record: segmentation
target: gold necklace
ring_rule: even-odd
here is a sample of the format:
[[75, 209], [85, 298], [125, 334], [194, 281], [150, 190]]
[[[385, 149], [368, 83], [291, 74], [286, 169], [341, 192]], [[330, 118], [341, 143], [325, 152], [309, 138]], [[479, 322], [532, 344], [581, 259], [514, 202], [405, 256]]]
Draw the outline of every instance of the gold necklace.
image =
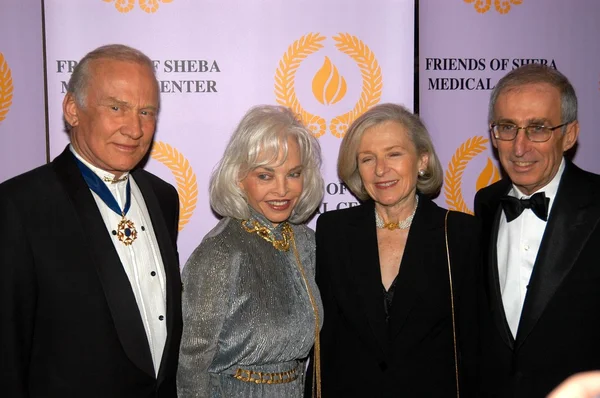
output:
[[408, 229], [411, 225], [417, 209], [419, 201], [419, 198], [417, 194], [416, 199], [416, 203], [412, 213], [405, 219], [398, 222], [391, 222], [385, 223], [378, 213], [375, 208], [375, 216], [376, 226], [379, 230], [385, 228], [391, 231], [398, 229]]
[[246, 232], [251, 233], [255, 233], [265, 240], [271, 243], [277, 250], [282, 251], [288, 251], [290, 246], [290, 240], [293, 235], [292, 228], [287, 222], [283, 223], [281, 231], [282, 231], [282, 238], [278, 240], [275, 237], [272, 231], [255, 220], [242, 220], [241, 222], [242, 226]]

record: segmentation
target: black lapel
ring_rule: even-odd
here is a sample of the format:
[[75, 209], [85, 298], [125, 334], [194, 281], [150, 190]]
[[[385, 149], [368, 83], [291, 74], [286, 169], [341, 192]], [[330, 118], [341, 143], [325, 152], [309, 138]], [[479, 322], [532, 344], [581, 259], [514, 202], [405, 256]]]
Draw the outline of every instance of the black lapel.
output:
[[[153, 228], [159, 247], [164, 267], [166, 278], [166, 288], [167, 296], [166, 300], [167, 314], [167, 338], [162, 356], [160, 370], [158, 376], [159, 383], [165, 376], [165, 368], [170, 360], [169, 355], [177, 354], [179, 347], [179, 337], [181, 305], [181, 285], [178, 256], [174, 248], [175, 243], [169, 233], [177, 225], [167, 225], [166, 220], [160, 205], [161, 202], [158, 197], [144, 171], [137, 170], [132, 173], [135, 181], [139, 188], [142, 194], [151, 219]], [[172, 205], [179, 205], [173, 201]], [[166, 197], [164, 203], [168, 203]]]
[[150, 376], [155, 377], [155, 373], [147, 338], [136, 301], [127, 276], [124, 270], [94, 199], [81, 174], [68, 147], [53, 162], [53, 167], [63, 187], [68, 194], [80, 220], [73, 220], [74, 227], [80, 221], [80, 237], [79, 244], [87, 248], [89, 255], [89, 264], [95, 266], [111, 312], [117, 333], [125, 352], [132, 362]]
[[517, 349], [522, 345], [539, 319], [547, 305], [558, 288], [577, 260], [578, 256], [600, 219], [600, 205], [597, 201], [598, 193], [593, 191], [596, 187], [589, 184], [585, 177], [585, 173], [567, 160], [566, 165], [543, 237], [542, 242], [534, 266], [520, 320], [516, 343]]
[[507, 321], [504, 309], [499, 282], [497, 243], [500, 221], [502, 213], [502, 209], [500, 205], [500, 198], [508, 193], [512, 186], [510, 180], [502, 180], [496, 186], [490, 187], [489, 200], [485, 202], [484, 212], [481, 216], [483, 223], [484, 236], [490, 237], [486, 246], [487, 252], [485, 276], [486, 289], [489, 301], [489, 310], [494, 323], [503, 341], [513, 350], [514, 344], [514, 338]]
[[433, 265], [424, 261], [424, 257], [432, 250], [431, 237], [438, 236], [444, 225], [440, 210], [435, 204], [422, 195], [409, 232], [399, 272], [393, 299], [389, 329], [391, 340], [399, 333], [404, 325], [411, 311], [420, 300], [422, 296], [427, 294], [428, 281], [429, 277], [428, 272], [436, 272], [426, 268]]
[[384, 307], [383, 288], [379, 266], [379, 261], [373, 201], [367, 201], [356, 213], [356, 217], [349, 222], [350, 227], [349, 236], [351, 252], [350, 254], [351, 268], [348, 273], [351, 277], [355, 278], [354, 285], [360, 287], [357, 293], [359, 302], [364, 303], [364, 316], [375, 339], [381, 350], [380, 355], [386, 358], [389, 351], [389, 342]]

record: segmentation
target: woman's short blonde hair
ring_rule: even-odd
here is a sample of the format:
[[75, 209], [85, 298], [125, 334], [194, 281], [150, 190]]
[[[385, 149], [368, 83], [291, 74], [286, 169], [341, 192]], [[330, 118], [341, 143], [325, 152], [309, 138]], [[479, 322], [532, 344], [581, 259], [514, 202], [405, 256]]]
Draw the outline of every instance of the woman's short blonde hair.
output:
[[301, 223], [312, 215], [322, 200], [324, 183], [320, 172], [321, 160], [321, 152], [319, 144], [310, 131], [290, 109], [282, 106], [260, 105], [249, 110], [238, 125], [231, 138], [220, 161], [211, 176], [209, 187], [210, 204], [214, 211], [221, 216], [243, 220], [251, 217], [246, 195], [238, 184], [251, 170], [271, 163], [277, 160], [279, 153], [283, 154], [282, 163], [287, 158], [288, 148], [288, 138], [292, 138], [297, 142], [302, 163], [303, 191], [288, 220], [293, 223]]
[[373, 107], [356, 119], [348, 129], [342, 141], [338, 158], [338, 176], [360, 200], [367, 200], [369, 196], [365, 189], [359, 173], [357, 158], [360, 142], [366, 130], [377, 125], [387, 122], [395, 122], [406, 128], [409, 138], [416, 148], [418, 157], [424, 154], [428, 154], [428, 163], [423, 176], [418, 175], [417, 184], [417, 191], [425, 195], [433, 196], [439, 192], [443, 179], [443, 172], [428, 131], [419, 117], [400, 105], [385, 103]]

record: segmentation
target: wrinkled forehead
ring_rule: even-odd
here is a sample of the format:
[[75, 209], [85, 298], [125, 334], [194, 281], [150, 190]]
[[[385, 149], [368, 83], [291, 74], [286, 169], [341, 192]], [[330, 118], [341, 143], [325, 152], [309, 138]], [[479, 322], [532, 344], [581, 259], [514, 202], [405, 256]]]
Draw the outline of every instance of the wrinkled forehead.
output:
[[153, 68], [143, 63], [127, 60], [123, 60], [107, 58], [101, 58], [89, 61], [87, 76], [88, 74], [88, 83], [102, 81], [109, 79], [122, 79], [145, 86], [149, 88], [158, 90], [158, 82]]

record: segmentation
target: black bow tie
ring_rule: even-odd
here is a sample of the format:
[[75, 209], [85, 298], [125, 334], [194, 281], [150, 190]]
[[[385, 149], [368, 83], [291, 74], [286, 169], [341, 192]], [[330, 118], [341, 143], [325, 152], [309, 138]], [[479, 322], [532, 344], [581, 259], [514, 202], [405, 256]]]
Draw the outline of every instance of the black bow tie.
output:
[[544, 192], [540, 192], [535, 194], [528, 199], [520, 199], [510, 196], [505, 196], [501, 198], [501, 204], [505, 213], [508, 222], [510, 222], [517, 218], [526, 208], [530, 208], [537, 217], [544, 221], [547, 221], [548, 213], [548, 208], [550, 199], [546, 197]]

